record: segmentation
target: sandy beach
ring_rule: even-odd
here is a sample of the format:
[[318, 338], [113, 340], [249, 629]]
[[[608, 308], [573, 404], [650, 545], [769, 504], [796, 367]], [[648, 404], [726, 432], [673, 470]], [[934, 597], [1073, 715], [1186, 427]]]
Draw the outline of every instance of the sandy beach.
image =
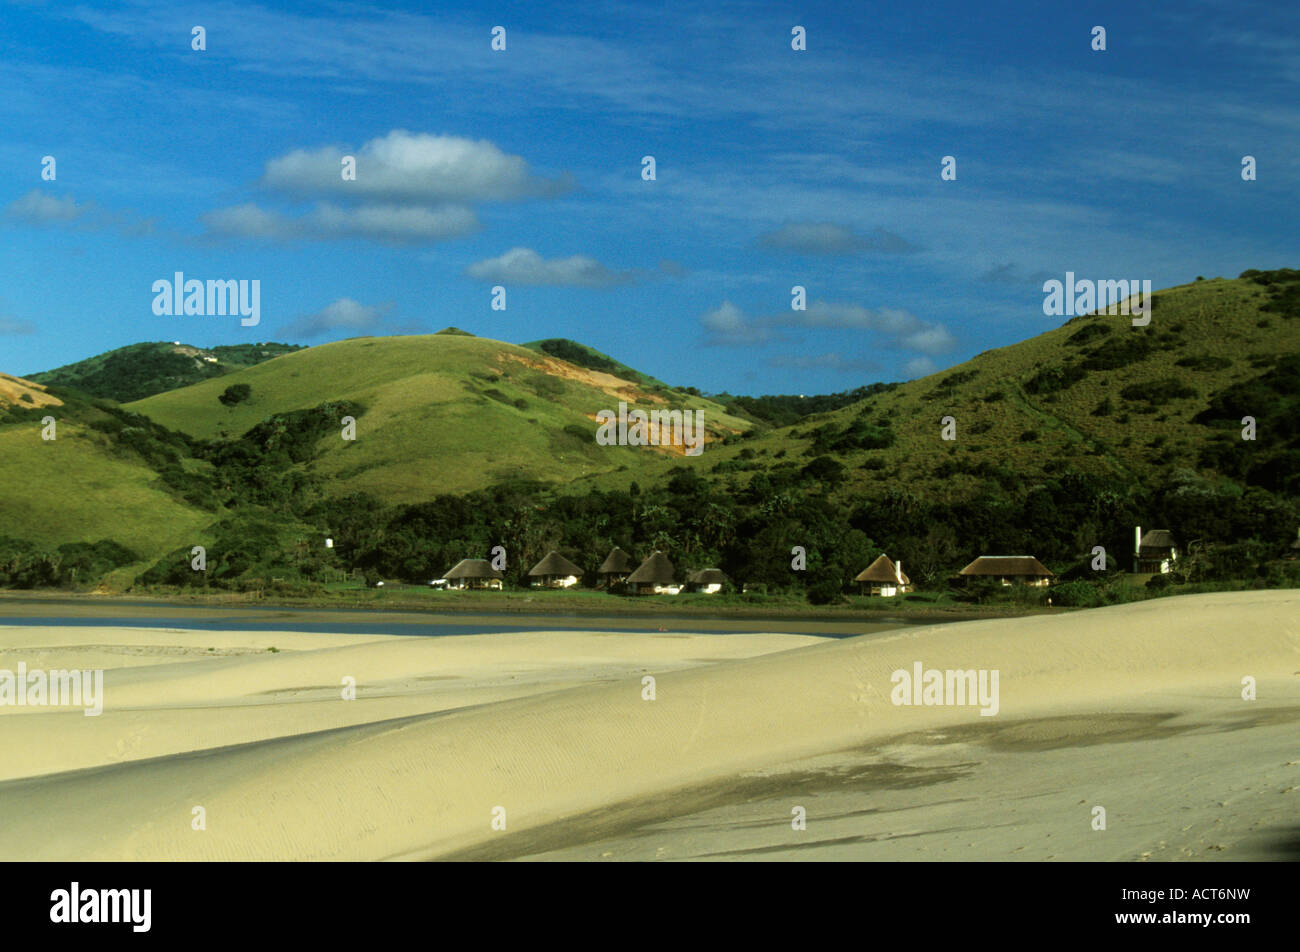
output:
[[[1295, 859], [1300, 842], [1300, 590], [1189, 595], [1064, 615], [906, 628], [845, 640], [790, 634], [712, 634], [556, 631], [429, 638], [282, 632], [20, 626], [0, 627], [0, 670], [102, 669], [102, 714], [71, 707], [0, 705], [0, 859], [130, 860], [541, 859], [576, 860], [1043, 860]], [[896, 671], [910, 671], [996, 671], [996, 713], [973, 703], [900, 703]]]

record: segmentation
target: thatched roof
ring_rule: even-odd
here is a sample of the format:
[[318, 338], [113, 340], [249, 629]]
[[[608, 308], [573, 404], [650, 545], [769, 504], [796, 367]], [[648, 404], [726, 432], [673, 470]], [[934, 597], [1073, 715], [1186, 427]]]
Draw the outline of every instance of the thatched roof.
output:
[[622, 574], [629, 573], [632, 569], [633, 561], [631, 556], [619, 547], [615, 547], [610, 553], [598, 569], [598, 574]]
[[667, 557], [660, 551], [656, 551], [643, 562], [627, 579], [628, 584], [671, 584], [674, 580], [674, 567]]
[[551, 551], [528, 572], [528, 576], [574, 576], [581, 577], [583, 573], [582, 569], [555, 551]]
[[1166, 529], [1152, 529], [1143, 534], [1139, 543], [1139, 552], [1150, 549], [1156, 550], [1173, 548], [1175, 544], [1172, 532]]
[[[886, 555], [882, 554], [857, 576], [854, 580], [860, 582], [899, 583], [899, 574], [895, 563]], [[901, 579], [902, 584], [910, 584], [910, 579], [903, 573]]]
[[962, 569], [960, 574], [966, 576], [1030, 576], [1049, 577], [1054, 574], [1044, 566], [1033, 556], [981, 556]]
[[714, 568], [706, 568], [693, 573], [688, 576], [688, 582], [692, 584], [702, 585], [717, 584], [722, 584], [728, 581], [727, 577], [720, 569]]
[[444, 578], [448, 579], [471, 578], [492, 578], [499, 579], [503, 578], [502, 573], [491, 566], [490, 561], [483, 559], [463, 559], [445, 574]]

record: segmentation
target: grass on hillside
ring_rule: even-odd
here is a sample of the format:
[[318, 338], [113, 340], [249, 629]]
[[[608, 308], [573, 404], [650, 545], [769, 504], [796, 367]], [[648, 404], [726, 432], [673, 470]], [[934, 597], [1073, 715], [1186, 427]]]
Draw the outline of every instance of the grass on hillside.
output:
[[39, 422], [0, 425], [0, 486], [4, 486], [0, 507], [0, 534], [49, 545], [73, 541], [113, 540], [146, 557], [154, 557], [163, 549], [187, 543], [213, 518], [213, 514], [186, 505], [159, 484], [157, 473], [133, 457], [113, 454], [105, 436], [70, 421], [58, 424], [56, 440], [43, 441]]
[[[948, 370], [903, 384], [845, 408], [714, 448], [709, 461], [741, 472], [803, 467], [818, 427], [844, 430], [858, 420], [890, 428], [896, 437], [889, 448], [836, 454], [846, 468], [839, 494], [849, 497], [879, 497], [888, 486], [957, 500], [980, 491], [988, 479], [1056, 473], [1067, 466], [1129, 482], [1153, 483], [1179, 468], [1196, 469], [1206, 446], [1220, 434], [1193, 419], [1210, 405], [1211, 396], [1260, 376], [1286, 354], [1300, 354], [1300, 318], [1265, 309], [1279, 296], [1249, 279], [1213, 279], [1157, 292], [1150, 325], [1136, 328], [1125, 315], [1085, 315], [1024, 342], [986, 352]], [[956, 440], [941, 440], [941, 420], [948, 415], [956, 420]]]
[[[666, 388], [604, 377], [522, 348], [486, 339], [452, 334], [414, 337], [352, 339], [311, 348], [214, 380], [148, 398], [128, 406], [164, 425], [206, 439], [237, 436], [271, 414], [314, 406], [328, 398], [355, 400], [368, 408], [358, 421], [356, 441], [325, 441], [318, 467], [336, 494], [365, 490], [394, 502], [419, 502], [439, 493], [461, 493], [508, 479], [525, 477], [567, 484], [589, 478], [591, 486], [606, 480], [624, 487], [632, 480], [655, 481], [689, 457], [648, 448], [598, 446], [594, 440], [597, 411], [616, 408], [620, 398], [644, 408], [702, 409], [714, 443], [720, 433], [744, 431], [750, 425], [709, 400]], [[217, 397], [233, 383], [248, 384], [252, 395], [235, 405], [223, 405]]]

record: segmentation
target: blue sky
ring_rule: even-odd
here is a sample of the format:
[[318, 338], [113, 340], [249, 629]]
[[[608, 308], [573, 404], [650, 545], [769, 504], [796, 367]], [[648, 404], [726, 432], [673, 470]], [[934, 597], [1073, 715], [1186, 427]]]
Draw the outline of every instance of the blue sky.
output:
[[[1069, 4], [1014, 3], [800, 4], [601, 3], [588, 10], [546, 3], [445, 4], [132, 3], [11, 3], [0, 11], [0, 371], [30, 374], [138, 340], [180, 340], [202, 346], [272, 339], [311, 344], [365, 334], [423, 333], [451, 325], [508, 342], [570, 336], [672, 383], [737, 393], [826, 392], [921, 375], [1042, 332], [1062, 320], [1042, 315], [1046, 277], [1149, 278], [1156, 288], [1243, 270], [1300, 265], [1297, 190], [1300, 179], [1300, 9], [1290, 3]], [[179, 270], [188, 278], [261, 280], [261, 324], [245, 328], [232, 316], [155, 316], [151, 284]], [[341, 180], [340, 155], [357, 156], [357, 181]], [[1242, 156], [1256, 156], [1258, 180], [1242, 181]], [[807, 288], [807, 310], [791, 310], [791, 286]], [[491, 310], [491, 288], [506, 287], [507, 310]], [[944, 155], [956, 157], [957, 179], [940, 180]], [[1093, 26], [1106, 27], [1106, 51], [1091, 50]], [[206, 28], [206, 51], [190, 49], [193, 26]], [[793, 26], [806, 28], [807, 50], [791, 50]], [[506, 27], [506, 50], [491, 50], [491, 29]], [[44, 155], [56, 157], [56, 180], [41, 179]], [[656, 180], [641, 178], [644, 155], [656, 157]]]

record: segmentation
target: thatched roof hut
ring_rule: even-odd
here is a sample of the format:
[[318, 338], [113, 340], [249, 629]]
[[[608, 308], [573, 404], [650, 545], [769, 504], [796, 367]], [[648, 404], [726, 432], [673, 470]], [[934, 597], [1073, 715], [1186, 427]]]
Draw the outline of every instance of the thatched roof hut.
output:
[[706, 568], [690, 574], [688, 578], [688, 582], [693, 585], [725, 584], [729, 579], [720, 569], [714, 568]]
[[502, 573], [491, 566], [490, 561], [483, 559], [463, 559], [444, 575], [448, 580], [466, 578], [503, 578]]
[[882, 554], [865, 569], [855, 577], [863, 594], [893, 596], [910, 586], [910, 579], [902, 572], [901, 563], [894, 563], [887, 555]]
[[610, 575], [625, 576], [633, 572], [633, 560], [631, 556], [619, 547], [614, 547], [606, 558], [597, 571], [598, 575], [605, 576]]
[[680, 590], [674, 581], [675, 568], [667, 557], [660, 551], [655, 551], [626, 580], [634, 593], [675, 593]]
[[1145, 557], [1155, 557], [1163, 554], [1167, 555], [1168, 550], [1174, 549], [1176, 545], [1172, 532], [1166, 529], [1152, 529], [1140, 535], [1138, 546], [1139, 554]]
[[1140, 525], [1134, 528], [1134, 573], [1167, 573], [1172, 570], [1179, 556], [1176, 541], [1172, 532], [1167, 529], [1151, 529], [1143, 533]]
[[581, 576], [583, 570], [573, 562], [562, 556], [557, 552], [552, 550], [528, 572], [528, 576]]
[[1041, 586], [1047, 585], [1054, 574], [1044, 566], [1033, 556], [980, 556], [961, 570], [961, 575], [968, 578], [996, 578], [1001, 580], [1004, 585], [1018, 582]]
[[552, 550], [528, 572], [534, 586], [552, 586], [567, 587], [576, 583], [582, 576], [583, 570], [576, 564]]
[[500, 588], [503, 576], [501, 572], [494, 568], [487, 559], [463, 559], [444, 575], [450, 587], [463, 588]]
[[901, 564], [897, 565], [886, 555], [882, 554], [865, 569], [855, 577], [855, 581], [862, 582], [890, 583], [908, 585], [910, 584], [910, 578], [901, 571]]

